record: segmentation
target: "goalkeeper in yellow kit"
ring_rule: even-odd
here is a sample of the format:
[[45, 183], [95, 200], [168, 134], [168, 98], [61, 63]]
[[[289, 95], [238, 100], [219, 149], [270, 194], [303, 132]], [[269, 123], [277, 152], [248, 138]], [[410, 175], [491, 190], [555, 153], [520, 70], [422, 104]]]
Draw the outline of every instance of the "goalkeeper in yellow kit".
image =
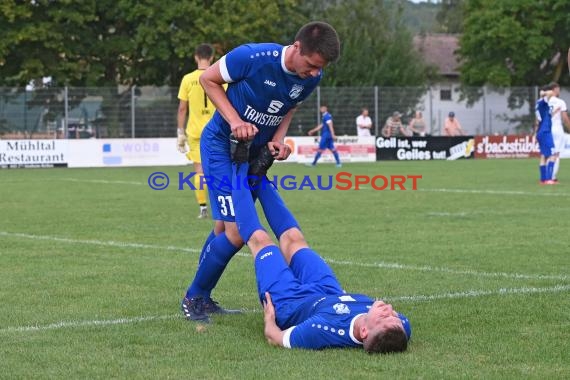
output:
[[[200, 208], [200, 212], [197, 218], [208, 218], [207, 203], [207, 188], [205, 183], [202, 183], [203, 171], [201, 163], [200, 148], [200, 139], [203, 129], [214, 113], [216, 109], [214, 105], [208, 98], [199, 82], [199, 78], [206, 68], [211, 65], [214, 57], [214, 50], [212, 46], [208, 44], [201, 44], [195, 48], [194, 58], [197, 65], [197, 69], [183, 77], [178, 94], [179, 104], [177, 117], [178, 139], [177, 138], [178, 149], [181, 153], [185, 153], [187, 158], [193, 162], [196, 174], [194, 178], [195, 195]], [[187, 118], [186, 129], [184, 126]]]

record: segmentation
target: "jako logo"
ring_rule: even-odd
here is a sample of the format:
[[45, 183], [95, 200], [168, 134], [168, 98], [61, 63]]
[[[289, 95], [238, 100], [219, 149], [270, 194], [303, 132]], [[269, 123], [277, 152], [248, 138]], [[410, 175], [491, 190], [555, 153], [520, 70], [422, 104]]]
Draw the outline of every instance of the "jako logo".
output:
[[270, 256], [274, 253], [272, 251], [268, 251], [270, 252], [267, 252], [260, 257], [260, 260], [262, 260], [269, 256]]
[[276, 83], [272, 81], [268, 80], [266, 80], [265, 79], [264, 84], [274, 87], [276, 86]]
[[276, 100], [272, 100], [268, 108], [268, 112], [274, 114], [278, 112], [283, 107], [284, 103], [280, 101]]

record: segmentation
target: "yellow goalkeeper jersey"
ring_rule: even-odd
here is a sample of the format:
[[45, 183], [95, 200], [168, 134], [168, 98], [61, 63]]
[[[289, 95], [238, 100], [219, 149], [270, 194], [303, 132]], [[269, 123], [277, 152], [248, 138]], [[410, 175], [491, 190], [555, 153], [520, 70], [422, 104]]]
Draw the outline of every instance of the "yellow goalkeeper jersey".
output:
[[214, 105], [207, 96], [199, 82], [199, 77], [205, 71], [201, 69], [198, 69], [184, 76], [181, 83], [178, 95], [179, 100], [188, 102], [189, 115], [186, 129], [186, 133], [189, 138], [200, 138], [202, 131], [207, 123], [213, 115], [216, 109]]

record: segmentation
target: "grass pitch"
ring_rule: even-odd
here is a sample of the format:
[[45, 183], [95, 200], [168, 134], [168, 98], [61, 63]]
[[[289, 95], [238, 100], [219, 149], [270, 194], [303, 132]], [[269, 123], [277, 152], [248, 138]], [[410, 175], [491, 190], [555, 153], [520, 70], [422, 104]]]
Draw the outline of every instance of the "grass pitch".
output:
[[[310, 244], [330, 262], [345, 289], [383, 298], [411, 319], [414, 334], [407, 353], [387, 356], [367, 355], [361, 350], [327, 350], [317, 352], [271, 348], [263, 337], [261, 308], [257, 301], [252, 261], [245, 247], [232, 261], [213, 295], [223, 306], [246, 310], [243, 315], [213, 317], [214, 323], [202, 330], [181, 317], [179, 302], [193, 277], [200, 248], [211, 227], [211, 220], [198, 220], [194, 195], [191, 190], [178, 191], [172, 181], [168, 190], [152, 191], [146, 182], [151, 172], [164, 171], [175, 183], [179, 172], [191, 173], [192, 166], [153, 168], [1, 170], [0, 180], [0, 378], [149, 378], [243, 379], [398, 378], [511, 378], [570, 379], [570, 161], [562, 161], [559, 186], [538, 186], [537, 160], [467, 160], [452, 162], [384, 162], [344, 165], [342, 171], [363, 175], [422, 175], [417, 191], [375, 191], [370, 185], [358, 191], [285, 190], [281, 193], [299, 221]], [[272, 175], [335, 175], [339, 169], [327, 164], [313, 168], [283, 163], [272, 168]]]

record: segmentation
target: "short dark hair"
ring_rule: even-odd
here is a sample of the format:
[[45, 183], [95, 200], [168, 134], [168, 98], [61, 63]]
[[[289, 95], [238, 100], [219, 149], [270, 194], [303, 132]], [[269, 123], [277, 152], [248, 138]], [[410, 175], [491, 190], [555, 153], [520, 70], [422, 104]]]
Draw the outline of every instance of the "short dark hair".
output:
[[200, 44], [195, 48], [195, 52], [194, 55], [201, 59], [209, 59], [214, 56], [214, 51], [213, 47], [209, 44]]
[[558, 83], [553, 81], [554, 82], [550, 82], [547, 86], [549, 91], [550, 90], [551, 90], [555, 88], [559, 88], [561, 86]]
[[401, 328], [397, 326], [394, 326], [378, 333], [365, 339], [363, 343], [364, 349], [369, 353], [379, 353], [383, 354], [395, 352], [402, 352], [406, 350], [408, 340], [405, 331]]
[[295, 37], [295, 41], [301, 42], [301, 54], [306, 55], [317, 53], [325, 60], [328, 62], [334, 62], [340, 57], [340, 41], [336, 30], [328, 23], [318, 21], [314, 21], [305, 25], [300, 29]]

